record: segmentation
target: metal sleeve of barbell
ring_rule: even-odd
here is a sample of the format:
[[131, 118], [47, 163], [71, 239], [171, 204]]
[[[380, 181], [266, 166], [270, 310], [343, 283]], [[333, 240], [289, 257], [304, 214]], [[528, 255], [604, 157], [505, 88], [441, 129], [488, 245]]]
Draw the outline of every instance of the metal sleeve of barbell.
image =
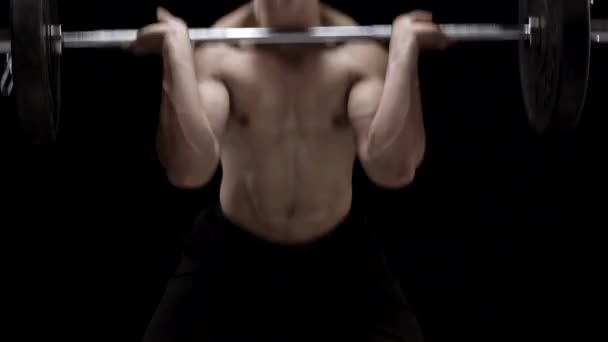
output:
[[0, 54], [2, 54], [11, 52], [11, 42], [8, 40], [3, 40], [1, 41], [0, 42]]
[[11, 51], [11, 43], [10, 32], [6, 30], [0, 30], [0, 53], [7, 53]]
[[[189, 29], [190, 38], [195, 42], [237, 42], [241, 41], [253, 44], [285, 44], [328, 43], [362, 39], [385, 40], [391, 39], [392, 25], [375, 25], [371, 26], [314, 27], [305, 31], [295, 32], [281, 32], [266, 28], [217, 28]], [[505, 26], [493, 24], [444, 24], [439, 27], [451, 39], [461, 41], [492, 41], [525, 39], [527, 35], [526, 27], [522, 25]], [[65, 48], [94, 48], [119, 47], [132, 42], [137, 38], [138, 30], [101, 30], [97, 31], [63, 32], [63, 44]]]
[[591, 40], [595, 43], [608, 43], [608, 20], [599, 20], [595, 19], [597, 20], [592, 20], [591, 25]]
[[608, 31], [596, 31], [591, 33], [591, 38], [594, 43], [597, 43], [604, 44], [608, 43]]

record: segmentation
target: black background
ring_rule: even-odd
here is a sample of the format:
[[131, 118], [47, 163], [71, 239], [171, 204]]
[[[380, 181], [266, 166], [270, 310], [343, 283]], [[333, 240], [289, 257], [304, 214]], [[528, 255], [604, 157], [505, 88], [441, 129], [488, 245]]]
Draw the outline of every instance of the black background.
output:
[[[358, 166], [355, 170], [355, 202], [359, 209], [368, 211], [372, 224], [383, 232], [392, 264], [402, 277], [404, 290], [417, 309], [428, 341], [481, 340], [487, 341], [546, 340], [551, 335], [585, 334], [594, 314], [587, 309], [595, 300], [591, 294], [600, 279], [601, 228], [607, 226], [602, 211], [605, 203], [604, 168], [606, 139], [603, 116], [608, 107], [604, 102], [607, 52], [604, 46], [594, 46], [588, 102], [579, 130], [570, 134], [535, 136], [526, 123], [519, 83], [516, 43], [460, 44], [443, 53], [425, 53], [420, 69], [429, 151], [414, 185], [399, 191], [384, 191], [371, 185]], [[217, 200], [219, 173], [211, 185], [198, 191], [180, 191], [168, 185], [153, 151], [160, 96], [161, 64], [157, 58], [137, 58], [116, 50], [69, 50], [63, 56], [63, 125], [58, 145], [50, 147], [26, 147], [17, 143], [12, 99], [0, 99], [1, 198], [7, 203], [2, 206], [3, 302], [8, 315], [5, 323], [21, 336], [40, 333], [47, 337], [138, 341], [177, 261], [181, 235], [190, 228], [191, 219], [208, 203]], [[163, 5], [193, 26], [207, 26], [243, 1], [61, 1], [63, 30], [138, 28], [154, 21], [156, 5]], [[390, 23], [397, 15], [416, 8], [431, 10], [438, 22], [490, 22], [513, 23], [517, 16], [517, 1], [364, 1], [343, 1], [328, 2], [354, 16], [362, 24]], [[595, 4], [593, 17], [605, 15], [605, 4]], [[1, 10], [3, 24], [9, 21], [7, 11]]]

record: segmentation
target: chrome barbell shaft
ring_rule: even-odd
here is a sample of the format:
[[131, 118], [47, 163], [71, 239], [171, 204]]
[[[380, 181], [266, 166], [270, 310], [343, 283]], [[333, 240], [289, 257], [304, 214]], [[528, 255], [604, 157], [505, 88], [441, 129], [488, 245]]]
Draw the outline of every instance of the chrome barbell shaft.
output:
[[[392, 32], [392, 25], [375, 25], [367, 26], [314, 27], [302, 32], [278, 32], [268, 28], [201, 28], [189, 30], [191, 39], [195, 42], [248, 42], [254, 44], [287, 44], [326, 43], [365, 39], [380, 40], [389, 40]], [[443, 24], [439, 26], [447, 36], [456, 41], [506, 41], [528, 39], [529, 35], [529, 25], [466, 24]], [[119, 47], [132, 42], [137, 38], [138, 30], [108, 30], [61, 32], [60, 28], [55, 28], [54, 32], [58, 32], [58, 38], [62, 47], [67, 48], [112, 48]], [[594, 21], [593, 26], [594, 30], [589, 38], [596, 43], [608, 43], [608, 31], [599, 29], [605, 25], [605, 21]], [[11, 51], [10, 33], [5, 30], [0, 32], [0, 53], [6, 53]]]
[[[190, 37], [194, 42], [246, 42], [254, 44], [305, 44], [328, 43], [362, 39], [385, 40], [391, 39], [392, 25], [376, 25], [372, 26], [315, 27], [299, 32], [281, 32], [266, 28], [219, 28], [189, 29]], [[452, 39], [462, 41], [493, 41], [526, 39], [528, 35], [526, 25], [518, 25], [506, 26], [491, 24], [445, 24], [440, 26], [445, 34]], [[138, 30], [100, 30], [96, 31], [64, 32], [62, 39], [64, 48], [106, 48], [119, 47], [132, 42], [137, 38]]]
[[[389, 40], [392, 32], [392, 25], [376, 25], [370, 26], [313, 27], [305, 31], [297, 32], [280, 32], [267, 28], [219, 28], [189, 29], [190, 38], [195, 42], [246, 42], [254, 44], [306, 44], [327, 43], [366, 39], [379, 40]], [[493, 41], [526, 39], [528, 35], [526, 26], [518, 25], [509, 26], [492, 24], [445, 24], [440, 26], [447, 36], [454, 40], [463, 41]], [[123, 46], [132, 42], [137, 38], [138, 30], [98, 30], [94, 31], [76, 31], [59, 33], [59, 39], [63, 48], [114, 48]], [[10, 52], [10, 39], [0, 39], [0, 52]], [[57, 27], [53, 32], [62, 32]]]

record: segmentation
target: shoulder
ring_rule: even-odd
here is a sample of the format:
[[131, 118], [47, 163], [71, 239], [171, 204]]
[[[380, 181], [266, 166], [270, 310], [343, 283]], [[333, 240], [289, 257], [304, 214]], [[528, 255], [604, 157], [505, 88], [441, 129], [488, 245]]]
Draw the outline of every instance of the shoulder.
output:
[[[355, 68], [355, 72], [364, 74], [375, 73], [383, 73], [386, 71], [388, 56], [388, 52], [384, 45], [375, 41], [357, 41], [347, 43], [341, 46], [339, 50], [342, 56], [348, 64]], [[327, 26], [356, 26], [360, 24], [357, 21], [347, 14], [327, 5], [323, 5], [323, 10], [324, 24]]]
[[382, 44], [375, 42], [359, 41], [357, 42], [351, 42], [344, 45], [340, 48], [340, 54], [343, 61], [349, 66], [352, 73], [360, 78], [366, 78], [370, 76], [383, 78], [385, 76], [388, 66], [388, 51]]
[[358, 25], [355, 19], [343, 12], [337, 9], [326, 4], [322, 4], [322, 9], [321, 7], [322, 15], [322, 20], [325, 26], [354, 26]]
[[[235, 46], [224, 43], [203, 43], [195, 45], [194, 50], [195, 62], [198, 70], [209, 69], [218, 69], [221, 62], [225, 60], [230, 55], [235, 52]], [[250, 25], [253, 15], [252, 5], [248, 3], [227, 14], [215, 21], [211, 28], [221, 28], [244, 27]]]
[[246, 3], [248, 4], [243, 5], [232, 11], [215, 21], [216, 22], [211, 26], [217, 28], [242, 27], [249, 26], [253, 25], [254, 18], [253, 7], [251, 3]]
[[357, 61], [361, 64], [373, 64], [373, 66], [386, 65], [388, 61], [388, 50], [380, 43], [372, 41], [353, 41], [344, 45], [342, 49], [344, 54], [346, 54], [349, 58]]
[[219, 75], [226, 60], [232, 53], [229, 47], [223, 44], [208, 44], [197, 46], [194, 50], [194, 62], [197, 75], [202, 76], [219, 76]]

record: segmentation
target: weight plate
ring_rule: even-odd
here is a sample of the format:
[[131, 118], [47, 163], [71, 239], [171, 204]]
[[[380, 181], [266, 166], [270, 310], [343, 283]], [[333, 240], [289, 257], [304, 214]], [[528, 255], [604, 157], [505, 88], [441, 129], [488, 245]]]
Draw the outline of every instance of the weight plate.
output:
[[531, 17], [537, 25], [531, 29], [531, 41], [520, 41], [519, 52], [522, 91], [529, 123], [537, 133], [544, 133], [550, 126], [559, 129], [571, 129], [577, 127], [585, 102], [589, 75], [590, 55], [590, 10], [588, 0], [520, 0], [520, 24], [529, 24]]
[[589, 0], [563, 0], [564, 6], [563, 17], [564, 29], [563, 33], [562, 66], [561, 70], [562, 78], [561, 84], [562, 88], [562, 95], [559, 99], [556, 114], [553, 121], [558, 129], [572, 129], [578, 127], [586, 101], [590, 70], [591, 40], [591, 17]]
[[59, 125], [60, 109], [60, 59], [59, 52], [56, 48], [56, 40], [52, 35], [53, 27], [59, 27], [58, 11], [55, 0], [11, 0], [10, 4], [11, 12], [11, 49], [13, 65], [15, 99], [24, 142], [36, 144], [46, 144], [55, 142]]

